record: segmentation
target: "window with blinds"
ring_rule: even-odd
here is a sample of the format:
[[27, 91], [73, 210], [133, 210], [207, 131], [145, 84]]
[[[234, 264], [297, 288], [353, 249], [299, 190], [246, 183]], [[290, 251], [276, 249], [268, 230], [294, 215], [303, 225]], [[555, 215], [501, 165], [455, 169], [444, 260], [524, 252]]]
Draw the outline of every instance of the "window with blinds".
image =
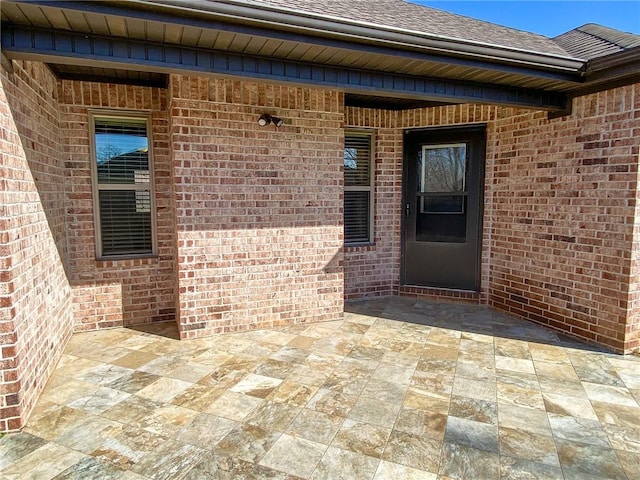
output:
[[155, 244], [154, 197], [152, 167], [152, 160], [149, 147], [149, 117], [117, 117], [94, 115], [92, 119], [94, 201], [97, 247], [97, 258], [106, 258], [149, 255], [156, 254]]
[[346, 244], [369, 243], [373, 241], [373, 177], [372, 134], [361, 132], [345, 132], [344, 162], [344, 235]]

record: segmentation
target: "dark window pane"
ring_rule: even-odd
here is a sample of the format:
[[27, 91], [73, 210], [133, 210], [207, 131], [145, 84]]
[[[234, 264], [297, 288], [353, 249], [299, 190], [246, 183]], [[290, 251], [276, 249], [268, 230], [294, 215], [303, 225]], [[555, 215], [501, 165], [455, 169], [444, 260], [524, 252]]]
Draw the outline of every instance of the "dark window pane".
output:
[[344, 191], [344, 218], [345, 240], [346, 243], [366, 242], [370, 241], [369, 235], [370, 231], [370, 192], [352, 191]]
[[370, 136], [359, 135], [354, 135], [345, 137], [344, 162], [344, 186], [369, 186], [371, 179]]
[[136, 254], [152, 254], [151, 193], [147, 190], [138, 191], [114, 190], [100, 190], [99, 195], [102, 247], [102, 254], [106, 256]]
[[422, 196], [420, 213], [442, 213], [460, 214], [464, 213], [464, 197], [461, 195], [430, 196], [426, 195], [427, 196]]
[[465, 184], [464, 184], [466, 165], [466, 145], [460, 144], [461, 145], [433, 146], [424, 146], [422, 152], [422, 157], [419, 161], [420, 173], [419, 191], [432, 193], [437, 192], [461, 192], [465, 190]]
[[[418, 197], [417, 202], [418, 212], [416, 220], [416, 240], [420, 242], [441, 242], [462, 243], [466, 243], [467, 217], [466, 209], [467, 196], [447, 196], [445, 197]], [[429, 202], [434, 201], [431, 205], [432, 210], [428, 209], [421, 209], [421, 203]], [[461, 209], [460, 213], [447, 213], [446, 210], [455, 209]]]
[[149, 183], [148, 142], [146, 124], [146, 120], [96, 119], [95, 124], [95, 139], [98, 180], [98, 184], [113, 183]]

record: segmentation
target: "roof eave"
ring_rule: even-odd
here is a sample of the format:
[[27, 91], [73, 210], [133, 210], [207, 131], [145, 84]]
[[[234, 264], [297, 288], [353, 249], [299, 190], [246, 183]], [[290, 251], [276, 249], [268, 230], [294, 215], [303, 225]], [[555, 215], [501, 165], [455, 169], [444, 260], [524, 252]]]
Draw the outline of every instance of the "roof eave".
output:
[[588, 61], [584, 70], [584, 74], [585, 82], [580, 86], [568, 92], [574, 96], [586, 94], [626, 85], [640, 82], [640, 45], [624, 51], [593, 59]]
[[130, 6], [136, 5], [154, 9], [161, 8], [194, 15], [205, 15], [221, 17], [228, 21], [262, 26], [270, 28], [297, 31], [319, 36], [336, 37], [352, 41], [390, 46], [401, 49], [421, 50], [444, 55], [481, 59], [490, 62], [509, 64], [568, 73], [577, 73], [583, 68], [585, 60], [566, 56], [520, 49], [428, 34], [391, 27], [375, 25], [358, 21], [319, 15], [311, 13], [254, 3], [246, 0], [228, 0], [224, 2], [204, 2], [200, 0], [166, 0], [159, 2], [152, 0], [128, 0], [124, 3]]
[[635, 63], [640, 60], [640, 45], [623, 51], [592, 59], [587, 62], [586, 71], [587, 76], [596, 72]]

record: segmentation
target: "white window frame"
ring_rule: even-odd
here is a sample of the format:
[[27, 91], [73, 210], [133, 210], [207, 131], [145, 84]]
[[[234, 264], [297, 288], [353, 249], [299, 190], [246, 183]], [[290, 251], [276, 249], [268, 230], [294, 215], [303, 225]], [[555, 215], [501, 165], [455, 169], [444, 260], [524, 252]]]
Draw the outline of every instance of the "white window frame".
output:
[[375, 199], [375, 187], [374, 183], [375, 173], [375, 132], [370, 130], [354, 129], [345, 129], [345, 143], [344, 148], [346, 148], [346, 138], [352, 136], [369, 137], [369, 186], [350, 186], [344, 185], [344, 192], [353, 191], [362, 191], [369, 192], [369, 225], [368, 240], [364, 241], [348, 241], [345, 237], [344, 246], [351, 246], [370, 245], [374, 243], [374, 234], [375, 230], [374, 225]]
[[[154, 163], [151, 113], [142, 111], [108, 110], [99, 110], [93, 109], [88, 112], [89, 122], [91, 177], [92, 176], [93, 213], [95, 234], [96, 254], [96, 260], [120, 260], [136, 258], [145, 258], [157, 256], [157, 232], [155, 186]], [[120, 184], [114, 183], [102, 184], [98, 183], [98, 172], [97, 151], [95, 133], [95, 122], [100, 119], [119, 120], [145, 120], [147, 137], [149, 181], [144, 183]], [[104, 254], [102, 250], [102, 237], [99, 192], [104, 190], [119, 191], [135, 191], [142, 192], [149, 191], [150, 199], [151, 243], [151, 252], [126, 254], [121, 255], [113, 254]], [[139, 202], [138, 194], [134, 201]]]

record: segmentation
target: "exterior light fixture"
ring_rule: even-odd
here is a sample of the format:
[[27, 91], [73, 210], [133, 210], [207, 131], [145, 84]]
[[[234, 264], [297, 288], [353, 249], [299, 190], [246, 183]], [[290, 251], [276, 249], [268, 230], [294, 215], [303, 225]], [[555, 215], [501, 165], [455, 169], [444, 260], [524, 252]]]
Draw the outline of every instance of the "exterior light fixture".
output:
[[284, 122], [281, 118], [269, 115], [269, 114], [264, 113], [259, 117], [258, 121], [258, 125], [263, 126], [269, 125], [269, 124], [273, 123], [276, 127], [281, 127], [284, 123]]

